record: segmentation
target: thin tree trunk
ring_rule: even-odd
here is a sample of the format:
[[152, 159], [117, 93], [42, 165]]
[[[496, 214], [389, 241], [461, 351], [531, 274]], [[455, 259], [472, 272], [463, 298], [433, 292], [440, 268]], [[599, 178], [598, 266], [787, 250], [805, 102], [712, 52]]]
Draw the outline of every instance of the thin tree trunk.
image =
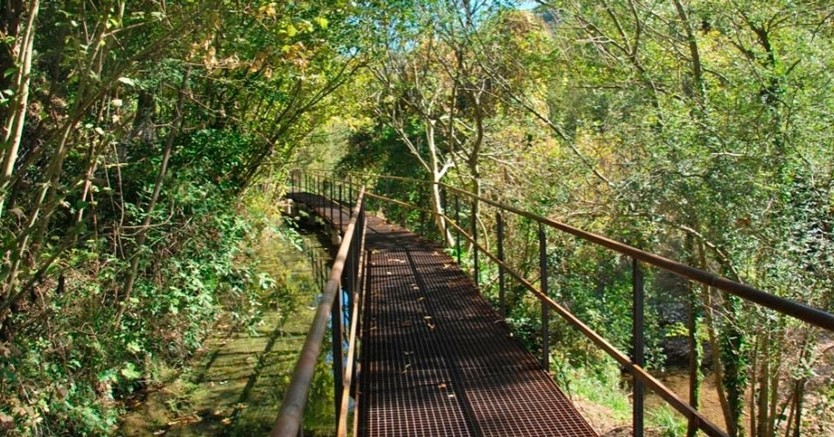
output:
[[436, 142], [435, 132], [435, 128], [433, 124], [430, 120], [425, 120], [425, 128], [427, 143], [429, 150], [429, 170], [431, 174], [432, 181], [431, 198], [431, 205], [434, 217], [434, 222], [439, 234], [443, 236], [443, 239], [447, 247], [451, 247], [455, 243], [452, 235], [447, 228], [446, 220], [440, 214], [444, 212], [442, 202], [440, 187], [439, 185], [448, 168], [440, 168], [440, 164]]
[[120, 306], [114, 321], [114, 326], [118, 327], [132, 294], [138, 273], [139, 264], [142, 257], [141, 252], [147, 238], [147, 232], [151, 224], [153, 216], [153, 211], [158, 201], [167, 172], [169, 162], [175, 140], [181, 130], [183, 117], [182, 113], [191, 71], [189, 67], [184, 74], [175, 109], [176, 113], [174, 122], [172, 124], [172, 129], [167, 138], [162, 161], [151, 197], [147, 206], [146, 215], [142, 225], [138, 231], [130, 268], [121, 297]]
[[18, 71], [15, 76], [14, 85], [15, 85], [14, 94], [15, 99], [9, 119], [4, 127], [2, 173], [2, 185], [0, 185], [0, 218], [2, 216], [6, 198], [5, 189], [14, 169], [17, 159], [27, 112], [35, 31], [35, 23], [39, 9], [39, 0], [33, 0], [29, 5], [27, 13], [28, 17], [25, 29], [19, 43], [17, 58], [16, 62]]
[[[702, 298], [704, 303], [705, 309], [704, 315], [707, 326], [709, 341], [712, 352], [711, 356], [716, 380], [717, 382], [719, 400], [725, 420], [725, 424], [728, 430], [735, 430], [735, 424], [732, 417], [729, 403], [725, 392], [721, 386], [724, 376], [723, 367], [720, 358], [720, 346], [715, 331], [714, 310], [711, 297], [712, 293], [711, 287], [704, 285], [702, 288]], [[706, 257], [703, 243], [699, 243], [699, 255], [701, 262], [701, 267], [706, 267]], [[734, 436], [734, 433], [729, 434]]]

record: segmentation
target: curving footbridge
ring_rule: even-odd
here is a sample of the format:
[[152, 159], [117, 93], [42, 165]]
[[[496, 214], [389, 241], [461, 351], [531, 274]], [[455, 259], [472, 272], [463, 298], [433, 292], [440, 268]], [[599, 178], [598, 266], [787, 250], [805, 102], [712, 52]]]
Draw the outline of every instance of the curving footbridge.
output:
[[[552, 312], [566, 321], [620, 364], [633, 378], [633, 435], [643, 435], [644, 393], [647, 387], [685, 417], [692, 432], [697, 429], [710, 436], [727, 436], [726, 432], [644, 370], [644, 315], [643, 268], [649, 267], [664, 270], [695, 283], [701, 283], [814, 326], [834, 332], [834, 315], [636, 248], [445, 185], [394, 177], [377, 177], [423, 184], [442, 193], [439, 209], [376, 194], [365, 189], [365, 181], [355, 176], [339, 179], [328, 173], [293, 173], [288, 196], [295, 206], [322, 218], [341, 242], [327, 284], [272, 433], [276, 436], [301, 436], [303, 411], [314, 370], [329, 332], [331, 340], [335, 385], [334, 405], [337, 435], [372, 436], [593, 436], [597, 435], [550, 375], [549, 325]], [[632, 259], [632, 341], [630, 354], [624, 353], [584, 323], [548, 293], [547, 235], [562, 232]], [[534, 356], [514, 337], [505, 321], [507, 283], [511, 281], [527, 290], [541, 304], [541, 356]], [[504, 226], [514, 218], [534, 224], [538, 229], [539, 278], [533, 282], [507, 263], [504, 256]], [[453, 247], [457, 260], [446, 253], [442, 244], [366, 213], [370, 202], [407, 208], [444, 227], [439, 240]], [[487, 261], [496, 265], [500, 292], [496, 309], [479, 292], [480, 264]], [[486, 247], [484, 231], [472, 213], [485, 205], [495, 211], [495, 252]], [[460, 267], [461, 241], [471, 246], [471, 276]]]

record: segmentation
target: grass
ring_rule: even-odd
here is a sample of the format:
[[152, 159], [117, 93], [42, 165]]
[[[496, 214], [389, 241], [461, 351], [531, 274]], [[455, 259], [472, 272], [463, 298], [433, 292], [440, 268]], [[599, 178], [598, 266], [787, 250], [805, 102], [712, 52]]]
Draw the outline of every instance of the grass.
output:
[[[614, 428], [630, 427], [632, 416], [631, 394], [626, 387], [626, 383], [618, 366], [610, 360], [586, 366], [574, 366], [557, 359], [554, 365], [558, 383], [568, 396], [578, 403], [580, 410], [598, 432], [603, 433]], [[685, 436], [687, 427], [686, 422], [682, 416], [670, 406], [665, 405], [645, 411], [645, 423], [650, 435], [658, 435], [667, 437]]]

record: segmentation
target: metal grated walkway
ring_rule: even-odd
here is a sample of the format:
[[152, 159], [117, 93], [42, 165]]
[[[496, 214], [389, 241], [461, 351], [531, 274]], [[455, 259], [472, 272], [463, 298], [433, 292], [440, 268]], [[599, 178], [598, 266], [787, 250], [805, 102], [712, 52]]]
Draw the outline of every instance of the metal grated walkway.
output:
[[[471, 280], [441, 248], [404, 229], [369, 216], [366, 243], [367, 277], [361, 340], [358, 401], [359, 414], [358, 435], [365, 436], [592, 436], [597, 435], [531, 354], [511, 335], [507, 325], [482, 297]], [[291, 197], [313, 207], [319, 215], [331, 219], [330, 205], [317, 196], [297, 192]], [[339, 208], [335, 208], [334, 223], [339, 226]], [[345, 224], [349, 221], [345, 210], [341, 222]]]

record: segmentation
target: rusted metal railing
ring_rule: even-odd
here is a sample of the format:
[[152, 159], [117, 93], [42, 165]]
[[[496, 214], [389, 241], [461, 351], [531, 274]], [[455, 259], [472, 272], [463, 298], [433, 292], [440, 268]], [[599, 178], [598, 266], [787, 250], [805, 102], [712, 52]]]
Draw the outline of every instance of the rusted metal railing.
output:
[[[549, 219], [446, 184], [395, 176], [351, 174], [350, 186], [360, 181], [370, 182], [383, 179], [426, 185], [438, 185], [444, 194], [443, 211], [437, 214], [444, 219], [447, 229], [454, 230], [457, 259], [460, 264], [461, 237], [470, 242], [473, 252], [473, 281], [478, 284], [480, 274], [478, 255], [481, 254], [493, 261], [498, 268], [500, 311], [506, 317], [507, 312], [505, 298], [506, 276], [510, 277], [538, 298], [542, 305], [542, 364], [549, 366], [549, 341], [547, 331], [550, 310], [554, 311], [610, 356], [633, 376], [633, 436], [643, 436], [644, 409], [643, 402], [645, 387], [650, 389], [687, 419], [691, 428], [697, 428], [711, 436], [728, 436], [726, 432], [713, 423], [644, 369], [644, 297], [643, 266], [651, 266], [705, 285], [829, 331], [834, 331], [834, 314], [788, 299], [781, 297], [729, 279], [554, 220]], [[547, 229], [553, 229], [597, 246], [603, 247], [630, 258], [632, 266], [632, 357], [620, 350], [548, 294], [547, 273]], [[504, 242], [506, 220], [503, 214], [513, 214], [538, 224], [540, 283], [538, 287], [509, 265], [506, 260]], [[497, 209], [497, 254], [493, 254], [483, 244], [484, 237], [479, 239], [476, 218], [470, 214], [468, 226], [461, 222], [461, 198], [488, 205]], [[367, 191], [365, 197], [430, 214], [436, 214], [433, 210], [407, 202]], [[451, 205], [454, 210], [453, 214], [447, 209]], [[325, 172], [312, 172], [319, 175]], [[449, 192], [453, 198], [450, 203]]]
[[[334, 384], [334, 397], [337, 435], [347, 435], [347, 418], [351, 384], [354, 379], [359, 309], [361, 286], [364, 274], [363, 263], [363, 251], [365, 228], [364, 189], [360, 188], [353, 207], [349, 209], [350, 220], [344, 229], [343, 206], [345, 200], [341, 196], [347, 193], [353, 201], [353, 185], [347, 191], [340, 182], [337, 192], [335, 181], [294, 173], [291, 179], [291, 191], [293, 195], [301, 191], [318, 195], [309, 199], [321, 215], [329, 219], [329, 223], [340, 231], [345, 231], [327, 281], [323, 287], [323, 293], [300, 355], [294, 369], [291, 381], [285, 393], [276, 422], [271, 432], [271, 436], [296, 437], [302, 429], [303, 415], [309, 389], [320, 354], [329, 321], [331, 326]], [[349, 320], [346, 333], [344, 323], [344, 307], [349, 308]], [[349, 349], [344, 350], [345, 340]], [[338, 193], [339, 199], [332, 197]]]

